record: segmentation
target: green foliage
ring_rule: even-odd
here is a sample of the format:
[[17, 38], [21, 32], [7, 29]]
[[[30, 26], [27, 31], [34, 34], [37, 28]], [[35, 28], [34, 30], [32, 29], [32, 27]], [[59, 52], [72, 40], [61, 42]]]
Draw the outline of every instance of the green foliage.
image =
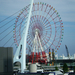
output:
[[55, 70], [58, 71], [58, 67], [56, 65]]
[[41, 73], [41, 75], [44, 75], [44, 73]]
[[74, 73], [75, 71], [75, 65], [74, 67]]
[[68, 72], [68, 67], [66, 63], [63, 65], [63, 69], [64, 73]]

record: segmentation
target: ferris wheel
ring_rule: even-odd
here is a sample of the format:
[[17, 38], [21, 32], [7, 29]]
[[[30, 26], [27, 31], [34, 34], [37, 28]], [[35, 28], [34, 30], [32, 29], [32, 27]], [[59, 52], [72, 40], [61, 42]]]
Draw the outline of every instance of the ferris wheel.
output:
[[[49, 52], [49, 48], [50, 50], [54, 49], [55, 51], [56, 52], [59, 48], [61, 44], [63, 37], [63, 24], [60, 16], [57, 11], [57, 10], [50, 5], [45, 3], [39, 2], [41, 3], [37, 2], [39, 3], [33, 3], [32, 14], [30, 20], [29, 28], [27, 38], [26, 54], [29, 56], [30, 61], [33, 60], [32, 62], [35, 61], [34, 62], [36, 61], [45, 60], [46, 63], [47, 59], [46, 54], [50, 53]], [[14, 40], [16, 44], [17, 48], [19, 46], [20, 40], [21, 40], [23, 35], [23, 31], [26, 27], [25, 25], [27, 21], [29, 9], [30, 7], [30, 5], [27, 6], [23, 9], [22, 10], [18, 16], [17, 17], [15, 22], [14, 31], [13, 30], [14, 34]], [[20, 56], [21, 54], [21, 49], [20, 51]], [[35, 58], [37, 60], [34, 60]]]

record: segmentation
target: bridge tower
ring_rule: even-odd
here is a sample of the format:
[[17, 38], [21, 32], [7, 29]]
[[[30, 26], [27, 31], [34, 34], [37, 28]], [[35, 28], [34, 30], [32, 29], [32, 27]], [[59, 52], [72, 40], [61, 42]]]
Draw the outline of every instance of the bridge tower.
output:
[[[31, 4], [29, 14], [27, 23], [26, 27], [27, 28], [23, 30], [23, 36], [20, 42], [16, 52], [14, 56], [14, 58], [13, 62], [15, 63], [16, 62], [20, 62], [21, 64], [21, 73], [24, 73], [24, 71], [26, 68], [26, 42], [28, 30], [30, 21], [31, 13], [33, 5], [33, 0], [31, 0]], [[19, 53], [21, 50], [21, 56], [19, 58]]]

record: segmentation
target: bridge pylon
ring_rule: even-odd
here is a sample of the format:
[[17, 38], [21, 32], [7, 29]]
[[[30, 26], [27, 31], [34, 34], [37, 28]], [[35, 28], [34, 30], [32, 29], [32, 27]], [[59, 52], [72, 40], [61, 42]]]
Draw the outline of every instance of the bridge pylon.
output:
[[[26, 68], [26, 43], [28, 42], [26, 42], [28, 30], [30, 21], [31, 13], [33, 5], [33, 0], [31, 2], [31, 4], [29, 14], [27, 23], [26, 28], [27, 29], [24, 29], [22, 38], [17, 49], [16, 53], [15, 53], [13, 62], [15, 63], [16, 62], [20, 62], [21, 64], [21, 73], [24, 73], [24, 71]], [[21, 53], [21, 54], [20, 55], [20, 53]]]

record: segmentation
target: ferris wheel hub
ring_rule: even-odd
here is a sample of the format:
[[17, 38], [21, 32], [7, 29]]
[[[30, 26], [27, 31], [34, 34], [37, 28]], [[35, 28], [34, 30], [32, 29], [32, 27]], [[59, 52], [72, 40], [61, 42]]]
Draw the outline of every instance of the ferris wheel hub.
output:
[[39, 33], [39, 29], [36, 28], [35, 31], [35, 33]]

